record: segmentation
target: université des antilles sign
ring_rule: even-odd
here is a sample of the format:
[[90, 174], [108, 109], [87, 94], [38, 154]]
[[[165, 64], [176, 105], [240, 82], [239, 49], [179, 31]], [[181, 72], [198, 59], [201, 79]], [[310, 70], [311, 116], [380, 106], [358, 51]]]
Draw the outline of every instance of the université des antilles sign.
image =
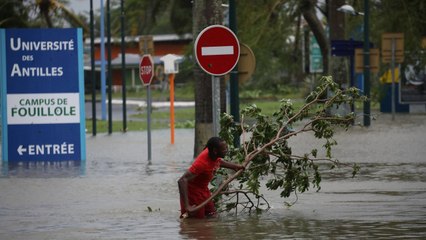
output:
[[82, 30], [70, 28], [68, 29], [0, 29], [0, 42], [1, 54], [0, 59], [2, 96], [1, 100], [2, 118], [2, 162], [53, 161], [76, 160], [85, 161], [85, 132], [83, 58]]

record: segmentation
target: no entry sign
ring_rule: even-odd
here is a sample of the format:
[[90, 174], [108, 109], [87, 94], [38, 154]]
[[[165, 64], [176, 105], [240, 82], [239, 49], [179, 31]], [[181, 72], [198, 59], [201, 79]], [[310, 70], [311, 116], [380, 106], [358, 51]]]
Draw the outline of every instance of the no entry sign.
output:
[[151, 55], [147, 54], [145, 55], [143, 55], [140, 61], [139, 74], [141, 82], [145, 85], [150, 85], [154, 75], [153, 71], [154, 67], [154, 63], [152, 58]]
[[209, 74], [216, 76], [224, 75], [230, 72], [237, 64], [240, 54], [240, 49], [239, 42], [235, 34], [229, 29], [221, 25], [211, 25], [200, 32], [195, 42], [195, 46], [194, 47], [196, 59], [200, 67]]

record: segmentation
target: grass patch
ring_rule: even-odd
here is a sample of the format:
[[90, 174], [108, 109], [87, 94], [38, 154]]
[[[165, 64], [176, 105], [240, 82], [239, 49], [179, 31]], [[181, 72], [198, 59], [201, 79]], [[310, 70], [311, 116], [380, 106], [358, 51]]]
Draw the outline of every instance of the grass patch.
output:
[[[281, 104], [279, 100], [269, 101], [264, 101], [261, 100], [257, 101], [248, 101], [240, 105], [240, 110], [250, 105], [255, 104], [261, 109], [263, 114], [272, 116], [271, 115], [280, 108], [280, 104]], [[304, 100], [302, 99], [297, 99], [295, 100], [291, 100], [296, 111], [302, 107], [304, 103]]]
[[[246, 90], [242, 89], [240, 92], [240, 110], [252, 104], [256, 104], [261, 109], [263, 114], [271, 116], [280, 106], [280, 99], [285, 98], [291, 99], [296, 112], [304, 105], [304, 98], [301, 90], [291, 88], [282, 90], [278, 94], [271, 91], [257, 90]], [[175, 108], [175, 128], [193, 128], [195, 125], [195, 107], [186, 107], [184, 108]], [[151, 115], [151, 129], [165, 129], [170, 128], [170, 114], [167, 108], [154, 109]], [[137, 120], [127, 120], [127, 131], [147, 131], [147, 120], [146, 109], [141, 109], [140, 113], [127, 117]], [[188, 84], [175, 88], [175, 101], [194, 101], [194, 89], [192, 85]], [[146, 100], [146, 87], [137, 91], [131, 90], [126, 93], [128, 99]], [[162, 91], [159, 89], [153, 89], [151, 92], [153, 101], [166, 101], [169, 97], [169, 91]], [[97, 133], [103, 133], [108, 131], [108, 121], [97, 120]], [[123, 132], [123, 125], [122, 121], [113, 121], [112, 128], [114, 132]], [[92, 119], [86, 119], [87, 133], [92, 133]], [[363, 102], [357, 102], [355, 105], [356, 112], [361, 112], [363, 108]], [[379, 102], [373, 101], [371, 104], [371, 110], [378, 110], [380, 106]], [[113, 93], [113, 99], [121, 99], [121, 93]], [[91, 95], [87, 93], [86, 99], [91, 101]], [[96, 99], [101, 99], [99, 94]]]
[[[186, 107], [176, 108], [175, 106], [174, 113], [175, 117], [175, 121], [179, 121], [194, 120], [195, 118], [195, 108], [191, 107]], [[153, 110], [151, 114], [151, 119], [169, 121], [170, 117], [170, 113], [169, 109], [153, 109]], [[138, 114], [132, 115], [132, 117], [143, 119], [147, 119], [147, 113], [146, 111]]]
[[[194, 88], [191, 84], [187, 84], [183, 85], [179, 85], [175, 86], [175, 101], [191, 101], [195, 100], [194, 93], [195, 95]], [[142, 87], [138, 89], [129, 89], [126, 93], [126, 99], [130, 99], [145, 100], [147, 99], [147, 87]], [[158, 88], [151, 88], [151, 95], [152, 101], [168, 101], [170, 97], [170, 93], [168, 89], [164, 91]], [[122, 91], [112, 92], [112, 99], [122, 99]], [[86, 101], [91, 101], [92, 97], [91, 93], [86, 93], [85, 96]], [[96, 95], [96, 100], [101, 101], [101, 93], [98, 91]], [[108, 93], [106, 93], [106, 98], [108, 98]]]
[[[175, 108], [175, 128], [193, 128], [195, 124], [195, 108]], [[170, 114], [168, 110], [160, 109], [162, 110], [154, 109], [151, 115], [151, 129], [163, 129], [170, 128]], [[146, 112], [135, 115], [129, 116], [131, 118], [137, 118], [137, 120], [130, 120], [126, 122], [127, 127], [127, 131], [147, 131], [147, 116]], [[102, 133], [108, 132], [108, 121], [96, 120], [96, 128], [97, 132]], [[112, 126], [112, 132], [123, 132], [123, 121], [113, 121]], [[92, 120], [87, 118], [86, 123], [86, 128], [88, 133], [91, 133], [93, 128]]]
[[[147, 123], [142, 121], [127, 121], [126, 126], [127, 124], [127, 131], [143, 131], [147, 130]], [[108, 132], [108, 121], [97, 120], [96, 123], [96, 127], [97, 133], [104, 133]], [[113, 121], [112, 126], [112, 131], [115, 132], [123, 132], [123, 122], [121, 121]], [[168, 123], [167, 123], [152, 121], [151, 125], [151, 129], [163, 129], [168, 128]], [[91, 119], [87, 119], [86, 121], [86, 125], [87, 133], [92, 133], [93, 125], [92, 126], [92, 121]]]

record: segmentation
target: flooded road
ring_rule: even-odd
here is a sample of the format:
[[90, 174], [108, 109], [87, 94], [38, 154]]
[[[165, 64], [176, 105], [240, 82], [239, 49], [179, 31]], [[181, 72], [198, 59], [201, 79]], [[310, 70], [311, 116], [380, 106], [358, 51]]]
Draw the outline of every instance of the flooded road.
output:
[[[397, 122], [390, 122], [387, 115], [377, 119], [369, 129], [355, 127], [347, 132], [339, 131], [336, 135], [337, 145], [334, 149], [334, 156], [345, 162], [357, 162], [362, 168], [356, 178], [350, 178], [350, 171], [345, 169], [327, 172], [323, 175], [322, 188], [319, 192], [312, 191], [298, 195], [298, 202], [288, 209], [279, 196], [279, 192], [263, 191], [272, 207], [269, 211], [261, 214], [231, 216], [224, 214], [215, 219], [180, 221], [177, 180], [192, 162], [193, 142], [193, 129], [177, 129], [175, 145], [170, 145], [170, 134], [168, 130], [152, 131], [153, 148], [151, 165], [147, 160], [146, 132], [117, 133], [87, 137], [87, 162], [85, 167], [61, 164], [45, 166], [34, 166], [29, 170], [19, 168], [2, 174], [0, 178], [0, 239], [426, 239], [426, 115], [407, 117], [397, 116]], [[294, 152], [310, 149], [319, 143], [310, 136], [301, 135], [291, 141]], [[291, 197], [288, 201], [294, 201], [296, 197]]]

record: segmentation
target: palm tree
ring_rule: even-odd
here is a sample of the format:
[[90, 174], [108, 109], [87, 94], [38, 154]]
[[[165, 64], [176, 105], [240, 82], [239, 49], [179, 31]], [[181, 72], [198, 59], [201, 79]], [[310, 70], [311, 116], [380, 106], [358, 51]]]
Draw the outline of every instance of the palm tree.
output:
[[327, 58], [330, 46], [329, 40], [326, 34], [326, 32], [321, 22], [318, 18], [316, 11], [317, 0], [303, 0], [299, 2], [299, 8], [315, 37], [320, 47], [323, 58], [323, 70], [324, 74], [328, 74], [328, 67], [329, 63]]
[[[202, 150], [205, 144], [212, 134], [212, 124], [213, 120], [212, 111], [212, 91], [211, 76], [203, 72], [198, 66], [194, 66], [195, 90], [195, 127], [194, 156], [198, 155]], [[222, 12], [221, 5], [222, 1], [218, 0], [198, 0], [193, 2], [193, 36], [197, 36], [205, 27], [215, 24], [220, 24], [222, 21]], [[221, 100], [223, 100], [225, 96], [221, 96]], [[225, 84], [221, 83], [221, 87]]]
[[87, 34], [89, 33], [89, 29], [87, 25], [81, 21], [81, 19], [65, 6], [66, 2], [62, 3], [56, 0], [36, 0], [36, 5], [39, 11], [39, 13], [44, 19], [47, 25], [47, 27], [52, 28], [54, 27], [52, 20], [52, 13], [56, 13], [57, 10], [60, 10], [65, 17], [67, 18], [69, 23], [79, 27], [83, 28], [85, 33]]
[[11, 0], [7, 0], [0, 3], [0, 27], [2, 28], [17, 27], [26, 27], [28, 24], [28, 10], [24, 5], [22, 0], [21, 1]]

